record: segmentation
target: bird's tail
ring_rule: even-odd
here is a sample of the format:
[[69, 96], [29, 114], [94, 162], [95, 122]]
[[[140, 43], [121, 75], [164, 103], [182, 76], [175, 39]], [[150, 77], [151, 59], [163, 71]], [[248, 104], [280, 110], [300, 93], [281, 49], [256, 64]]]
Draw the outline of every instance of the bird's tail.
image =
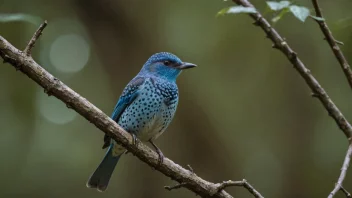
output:
[[88, 188], [95, 188], [99, 191], [102, 192], [106, 190], [110, 179], [116, 165], [121, 155], [117, 156], [113, 156], [112, 152], [113, 146], [112, 144], [108, 149], [108, 150], [104, 158], [93, 174], [91, 176], [86, 184]]

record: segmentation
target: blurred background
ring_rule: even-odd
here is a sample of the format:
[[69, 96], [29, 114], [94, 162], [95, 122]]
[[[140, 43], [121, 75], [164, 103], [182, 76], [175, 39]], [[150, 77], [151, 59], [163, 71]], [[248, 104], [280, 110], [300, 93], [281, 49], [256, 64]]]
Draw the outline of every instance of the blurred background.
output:
[[[155, 52], [168, 51], [176, 54], [184, 61], [195, 63], [200, 67], [184, 72], [178, 80], [180, 95], [179, 105], [175, 118], [167, 131], [156, 142], [166, 156], [184, 167], [189, 163], [200, 177], [213, 182], [246, 179], [266, 197], [278, 198], [317, 197], [326, 197], [337, 180], [347, 147], [346, 138], [317, 99], [312, 98], [307, 86], [283, 54], [271, 48], [271, 43], [260, 29], [252, 25], [252, 20], [244, 14], [214, 17], [219, 10], [234, 4], [230, 2], [194, 0], [156, 0], [152, 1], [92, 0], [1, 0], [0, 5], [0, 14], [25, 14], [33, 17], [24, 17], [27, 21], [0, 23], [0, 35], [22, 50], [44, 18], [50, 23], [34, 49], [34, 59], [47, 70], [109, 115], [124, 87], [139, 71], [144, 62]], [[124, 156], [116, 168], [109, 187], [105, 194], [86, 188], [85, 183], [100, 162], [105, 153], [101, 148], [103, 141], [103, 133], [57, 99], [47, 96], [39, 86], [9, 65], [0, 63], [0, 197], [80, 197], [91, 198], [134, 197], [156, 198], [197, 197], [185, 188], [169, 192], [162, 187], [176, 183], [129, 154]], [[282, 34], [319, 81], [348, 119], [352, 120], [351, 98], [352, 93], [338, 64], [316, 23], [309, 18], [304, 24], [289, 14], [275, 24], [275, 28]], [[327, 1], [321, 0], [321, 5], [328, 23], [336, 38], [344, 42], [343, 50], [351, 64], [352, 40], [352, 2], [348, 0]], [[252, 197], [247, 191], [239, 187], [227, 189], [235, 197]], [[349, 170], [344, 186], [352, 192], [352, 170]], [[263, 13], [266, 9], [265, 1], [252, 0]], [[310, 1], [296, 0], [297, 4], [312, 8]], [[336, 197], [345, 197], [340, 191]]]

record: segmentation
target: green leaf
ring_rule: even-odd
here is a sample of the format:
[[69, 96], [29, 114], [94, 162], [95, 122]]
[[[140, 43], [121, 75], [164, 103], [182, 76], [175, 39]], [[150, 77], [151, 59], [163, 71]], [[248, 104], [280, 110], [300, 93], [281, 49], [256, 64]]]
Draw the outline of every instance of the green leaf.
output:
[[268, 1], [266, 2], [269, 8], [274, 11], [282, 10], [283, 9], [289, 7], [289, 5], [292, 3], [289, 1], [282, 1], [278, 2], [272, 1]]
[[289, 12], [289, 9], [287, 8], [283, 8], [285, 9], [282, 9], [278, 15], [272, 19], [272, 22], [275, 23], [279, 21], [285, 14]]
[[21, 21], [25, 21], [36, 25], [40, 24], [43, 20], [39, 17], [33, 16], [32, 15], [17, 13], [19, 14], [0, 14], [0, 22], [8, 22]]
[[217, 13], [217, 16], [222, 16], [226, 14], [230, 14], [245, 13], [256, 13], [256, 12], [255, 8], [251, 7], [235, 6], [231, 6], [233, 7], [228, 7], [221, 10]]
[[222, 16], [226, 14], [230, 7], [226, 7], [228, 8], [224, 8], [219, 11], [216, 16], [219, 17], [217, 16]]
[[254, 9], [256, 8], [251, 7], [235, 6], [232, 7], [231, 6], [227, 13], [255, 13], [258, 12]]
[[310, 16], [310, 17], [318, 21], [325, 21], [325, 19], [324, 18], [311, 15]]
[[291, 13], [298, 19], [303, 22], [305, 22], [306, 18], [310, 15], [310, 10], [308, 8], [301, 6], [300, 6], [293, 5], [289, 7]]

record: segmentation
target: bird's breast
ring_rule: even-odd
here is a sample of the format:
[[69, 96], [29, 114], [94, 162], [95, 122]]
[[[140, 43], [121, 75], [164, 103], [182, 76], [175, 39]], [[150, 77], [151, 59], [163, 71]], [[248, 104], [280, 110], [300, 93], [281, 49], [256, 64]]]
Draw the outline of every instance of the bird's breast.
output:
[[141, 141], [146, 141], [157, 138], [160, 134], [164, 131], [171, 121], [175, 113], [178, 101], [178, 96], [177, 87], [174, 89], [161, 84], [151, 79], [147, 79], [144, 84], [139, 91], [139, 94], [132, 104], [128, 106], [122, 114], [118, 122], [125, 130], [136, 135]]

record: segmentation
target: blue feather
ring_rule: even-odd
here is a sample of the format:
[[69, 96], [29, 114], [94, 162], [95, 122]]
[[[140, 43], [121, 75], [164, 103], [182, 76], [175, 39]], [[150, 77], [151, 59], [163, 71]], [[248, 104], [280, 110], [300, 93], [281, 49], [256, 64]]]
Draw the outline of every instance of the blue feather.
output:
[[92, 188], [97, 188], [98, 191], [105, 191], [107, 187], [110, 180], [112, 174], [117, 163], [120, 158], [121, 155], [117, 156], [112, 156], [112, 151], [113, 145], [111, 145], [107, 151], [106, 155], [105, 156], [102, 161], [93, 174], [92, 174], [87, 183], [87, 187]]
[[[141, 141], [146, 142], [148, 141], [152, 143], [158, 152], [160, 161], [162, 164], [163, 155], [159, 148], [157, 148], [153, 142], [156, 138], [162, 134], [171, 122], [176, 110], [178, 102], [178, 89], [176, 83], [176, 79], [182, 70], [195, 67], [192, 63], [183, 62], [176, 56], [170, 53], [163, 52], [155, 54], [149, 58], [135, 78], [128, 83], [119, 99], [117, 104], [114, 109], [111, 118], [122, 127], [126, 131], [133, 134]], [[109, 136], [105, 135], [103, 148], [109, 148], [103, 160], [87, 182], [87, 186], [91, 188], [96, 188], [100, 191], [105, 191], [108, 185], [110, 178], [119, 159], [126, 149], [112, 140]]]

